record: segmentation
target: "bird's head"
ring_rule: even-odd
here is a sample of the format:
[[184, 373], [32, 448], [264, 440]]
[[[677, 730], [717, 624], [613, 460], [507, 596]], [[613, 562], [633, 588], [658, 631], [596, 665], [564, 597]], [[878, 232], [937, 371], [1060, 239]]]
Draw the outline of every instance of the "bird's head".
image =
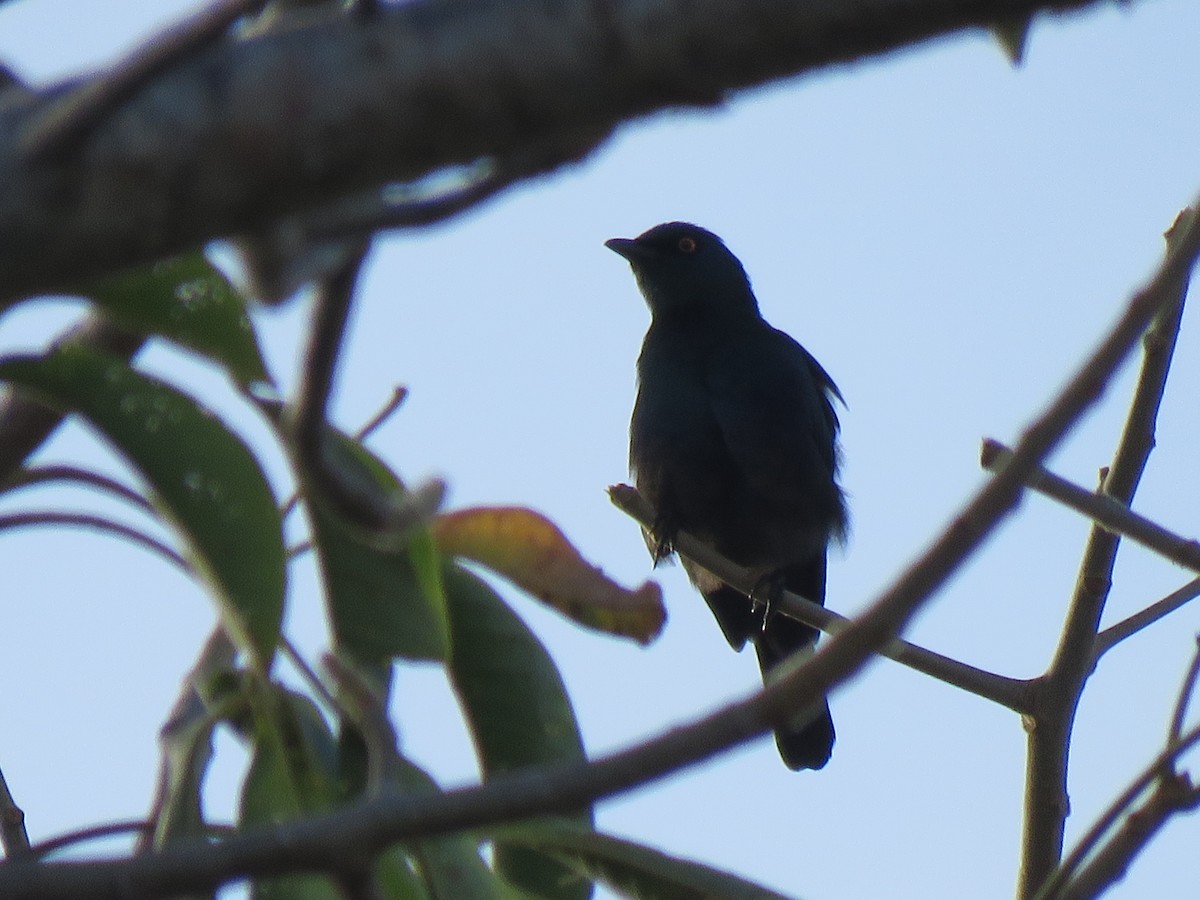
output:
[[719, 237], [703, 228], [685, 222], [671, 222], [656, 226], [634, 239], [616, 238], [607, 241], [605, 246], [622, 256], [630, 263], [642, 292], [653, 314], [708, 310], [719, 312], [749, 311], [757, 316], [757, 305], [744, 268]]

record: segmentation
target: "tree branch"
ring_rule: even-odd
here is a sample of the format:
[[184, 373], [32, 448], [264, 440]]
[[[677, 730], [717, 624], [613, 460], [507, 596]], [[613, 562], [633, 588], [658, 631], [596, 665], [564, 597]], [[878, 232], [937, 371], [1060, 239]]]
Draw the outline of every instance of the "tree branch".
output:
[[[1104, 811], [1038, 893], [1036, 900], [1059, 900], [1067, 896], [1078, 898], [1095, 895], [1100, 887], [1119, 878], [1129, 862], [1172, 813], [1187, 809], [1196, 804], [1198, 795], [1195, 788], [1172, 770], [1173, 763], [1185, 752], [1200, 742], [1200, 726], [1175, 739], [1144, 768], [1126, 789]], [[1122, 832], [1077, 876], [1073, 875], [1121, 817], [1156, 779], [1160, 787], [1138, 813], [1132, 814]]]
[[[1090, 492], [1040, 467], [1031, 474], [1028, 486], [1093, 520], [1112, 534], [1128, 537], [1175, 563], [1196, 572], [1200, 572], [1200, 542], [1180, 536], [1134, 512], [1105, 492]], [[1012, 452], [1000, 442], [988, 439], [984, 443], [980, 462], [986, 470], [995, 471]]]
[[0, 531], [31, 526], [63, 526], [87, 528], [125, 539], [152, 552], [190, 576], [195, 574], [186, 559], [168, 545], [133, 527], [94, 514], [51, 511], [41, 511], [0, 515]]
[[1200, 595], [1200, 578], [1193, 580], [1150, 606], [1109, 627], [1097, 635], [1089, 669], [1093, 668], [1100, 657], [1122, 641], [1128, 638], [1180, 608]]
[[[1021, 713], [1029, 712], [1028, 681], [1004, 676], [977, 668], [898, 638], [894, 638], [879, 649], [880, 654], [941, 681]], [[710, 546], [685, 532], [679, 532], [673, 543], [675, 550], [747, 596], [747, 604], [758, 580], [752, 573], [725, 558]], [[772, 610], [835, 635], [847, 626], [851, 620], [794, 593], [784, 590], [777, 601], [773, 599]], [[609, 497], [615, 505], [645, 528], [652, 528], [655, 520], [653, 510], [633, 486], [615, 485], [609, 488]]]
[[1040, 11], [1084, 8], [1097, 0], [840, 0], [608, 0], [604, 2], [525, 0], [428, 0], [380, 7], [372, 16], [344, 16], [203, 47], [128, 98], [67, 155], [31, 158], [20, 150], [22, 140], [73, 85], [31, 93], [0, 109], [0, 173], [0, 271], [5, 272], [0, 301], [60, 289], [89, 276], [162, 257], [218, 237], [260, 232], [279, 219], [397, 181], [411, 181], [446, 167], [487, 160], [500, 163], [532, 146], [542, 147], [541, 173], [589, 155], [621, 122], [671, 107], [717, 105], [738, 89], [903, 47], [911, 43]]
[[30, 159], [51, 157], [68, 150], [117, 107], [160, 73], [216, 39], [238, 18], [263, 5], [266, 0], [218, 0], [213, 5], [146, 43], [117, 67], [57, 97], [38, 113], [38, 117], [25, 129], [19, 150]]
[[3, 487], [7, 493], [21, 488], [59, 482], [73, 483], [93, 488], [102, 493], [122, 500], [145, 512], [154, 514], [153, 504], [144, 496], [135, 490], [116, 480], [97, 472], [70, 465], [47, 465], [20, 468]]
[[1144, 849], [1173, 815], [1195, 809], [1200, 802], [1200, 794], [1185, 775], [1172, 772], [1161, 777], [1151, 795], [1142, 806], [1128, 815], [1118, 831], [1066, 887], [1060, 895], [1061, 900], [1089, 900], [1122, 878], [1135, 857]]
[[[1120, 536], [1094, 525], [1088, 539], [1058, 647], [1045, 675], [1039, 678], [1033, 691], [1035, 710], [1028, 736], [1022, 859], [1017, 897], [1030, 898], [1053, 871], [1061, 858], [1066, 817], [1069, 813], [1067, 785], [1070, 739], [1080, 696], [1090, 671], [1100, 620], [1110, 588]], [[1154, 429], [1177, 336], [1187, 289], [1187, 270], [1170, 273], [1164, 267], [1154, 281], [1157, 307], [1144, 324], [1142, 367], [1112, 465], [1102, 476], [1101, 490], [1128, 507], [1153, 445]], [[1167, 234], [1167, 259], [1182, 254], [1192, 254], [1200, 229], [1195, 206], [1182, 211]]]

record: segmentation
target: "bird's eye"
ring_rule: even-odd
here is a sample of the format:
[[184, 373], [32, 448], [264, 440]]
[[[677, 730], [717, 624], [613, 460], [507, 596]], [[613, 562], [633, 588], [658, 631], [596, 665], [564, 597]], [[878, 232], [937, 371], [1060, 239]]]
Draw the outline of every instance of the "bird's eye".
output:
[[690, 236], [685, 236], [680, 238], [677, 245], [679, 250], [686, 254], [691, 254], [697, 251], [698, 246], [696, 240]]

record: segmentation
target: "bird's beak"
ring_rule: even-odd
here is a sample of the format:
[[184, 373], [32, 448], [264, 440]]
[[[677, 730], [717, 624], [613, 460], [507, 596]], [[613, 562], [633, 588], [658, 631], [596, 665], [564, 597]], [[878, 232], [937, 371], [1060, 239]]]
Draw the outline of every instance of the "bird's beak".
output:
[[615, 238], [605, 242], [606, 247], [632, 263], [649, 258], [653, 253], [635, 239]]

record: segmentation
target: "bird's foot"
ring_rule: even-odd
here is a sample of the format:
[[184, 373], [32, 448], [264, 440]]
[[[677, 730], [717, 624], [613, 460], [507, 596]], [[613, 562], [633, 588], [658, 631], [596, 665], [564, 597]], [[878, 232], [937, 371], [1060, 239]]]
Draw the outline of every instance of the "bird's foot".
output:
[[750, 594], [753, 612], [761, 617], [759, 623], [759, 628], [765, 631], [775, 606], [781, 597], [785, 589], [785, 573], [781, 570], [762, 576], [756, 583]]
[[675, 552], [675, 539], [678, 529], [672, 522], [660, 517], [655, 522], [647, 541], [650, 547], [653, 557], [653, 561], [655, 566], [672, 556]]

